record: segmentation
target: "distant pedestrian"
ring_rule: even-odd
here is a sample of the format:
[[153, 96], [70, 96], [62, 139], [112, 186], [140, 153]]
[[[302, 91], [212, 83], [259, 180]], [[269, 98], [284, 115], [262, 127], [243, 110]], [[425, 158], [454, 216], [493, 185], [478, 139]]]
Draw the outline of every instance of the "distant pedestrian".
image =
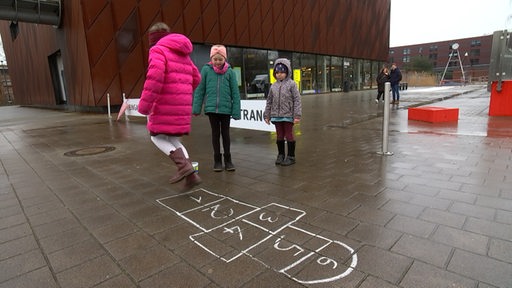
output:
[[204, 112], [209, 118], [212, 134], [212, 143], [214, 155], [214, 164], [213, 171], [218, 172], [223, 171], [222, 160], [222, 155], [220, 147], [220, 138], [222, 137], [223, 150], [224, 154], [224, 169], [227, 171], [235, 171], [235, 167], [232, 161], [230, 149], [230, 124], [231, 118], [238, 120], [241, 118], [241, 107], [240, 94], [236, 74], [227, 61], [227, 54], [226, 47], [222, 45], [215, 45], [211, 47], [210, 56], [210, 62], [204, 65], [201, 71], [202, 81], [194, 93], [193, 110], [194, 115], [199, 115], [204, 104]]
[[383, 67], [379, 73], [376, 80], [377, 81], [378, 93], [376, 100], [376, 103], [379, 103], [379, 101], [382, 95], [383, 100], [385, 89], [385, 83], [390, 81], [389, 71], [387, 67]]
[[400, 82], [402, 79], [402, 75], [400, 70], [396, 65], [395, 63], [392, 63], [390, 74], [390, 81], [392, 93], [392, 97], [393, 99], [392, 104], [399, 104], [400, 97], [399, 92], [399, 88]]
[[[200, 177], [195, 173], [187, 151], [181, 142], [180, 136], [189, 134], [191, 130], [191, 124], [193, 92], [200, 82], [200, 73], [190, 58], [193, 48], [191, 41], [185, 35], [170, 33], [166, 24], [160, 22], [150, 28], [149, 40], [150, 44], [148, 67], [146, 78], [137, 111], [148, 116], [147, 128], [150, 133], [152, 142], [176, 164], [177, 170], [176, 174], [171, 176], [170, 183], [177, 183], [186, 177], [185, 189], [189, 189], [201, 183]], [[162, 26], [167, 28], [162, 31]]]
[[[267, 124], [274, 123], [276, 130], [277, 138], [276, 142], [278, 150], [278, 155], [274, 165], [288, 166], [296, 163], [295, 150], [296, 142], [294, 138], [293, 125], [299, 123], [301, 118], [301, 97], [296, 83], [291, 77], [291, 65], [289, 60], [285, 58], [280, 58], [275, 61], [274, 68], [274, 76], [276, 80], [270, 87], [270, 90], [266, 101], [266, 105], [264, 113], [264, 120]], [[288, 148], [286, 159], [285, 156], [285, 140]]]

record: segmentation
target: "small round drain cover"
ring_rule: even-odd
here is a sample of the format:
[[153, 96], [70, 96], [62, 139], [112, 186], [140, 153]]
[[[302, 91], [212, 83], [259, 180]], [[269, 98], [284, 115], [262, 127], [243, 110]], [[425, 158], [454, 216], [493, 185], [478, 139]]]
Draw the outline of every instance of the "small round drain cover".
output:
[[90, 147], [69, 151], [63, 154], [66, 156], [73, 157], [87, 156], [99, 154], [109, 152], [115, 150], [115, 147], [109, 146], [97, 146], [95, 147]]

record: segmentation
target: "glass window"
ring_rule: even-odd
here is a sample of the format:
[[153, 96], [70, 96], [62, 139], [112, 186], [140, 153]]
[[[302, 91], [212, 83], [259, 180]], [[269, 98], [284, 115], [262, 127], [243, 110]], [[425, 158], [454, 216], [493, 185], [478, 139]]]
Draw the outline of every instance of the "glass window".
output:
[[370, 60], [363, 60], [363, 88], [366, 89], [370, 89], [372, 86], [372, 65]]
[[371, 73], [372, 77], [372, 81], [371, 88], [373, 88], [377, 87], [377, 84], [376, 79], [379, 72], [381, 68], [385, 66], [386, 65], [382, 62], [373, 61], [371, 70], [372, 69]]
[[343, 63], [343, 73], [344, 79], [343, 77], [344, 92], [348, 92], [350, 90], [354, 90], [354, 64], [354, 60], [350, 58], [344, 58]]
[[329, 76], [330, 58], [329, 56], [317, 55], [317, 74], [316, 81], [317, 85], [315, 87], [318, 93], [329, 92], [330, 92], [329, 85]]
[[294, 80], [298, 85], [299, 92], [302, 94], [302, 72], [300, 64], [301, 53], [292, 53], [291, 57], [292, 61], [292, 70], [294, 70], [293, 78]]
[[316, 74], [315, 55], [311, 54], [299, 54], [299, 59], [301, 74], [301, 78], [300, 85], [302, 90], [301, 91], [302, 94], [315, 93], [316, 81], [315, 76]]
[[479, 40], [473, 40], [471, 43], [471, 47], [477, 46], [481, 46], [481, 41]]
[[354, 65], [354, 90], [361, 90], [363, 86], [364, 80], [364, 75], [363, 60], [359, 59], [356, 59], [353, 61]]
[[266, 50], [250, 49], [244, 49], [244, 58], [245, 74], [244, 72], [246, 84], [247, 92], [246, 98], [250, 99], [257, 98], [265, 98], [268, 93], [270, 82], [268, 62], [268, 54]]
[[239, 90], [241, 99], [247, 99], [247, 82], [242, 75], [245, 74], [243, 62], [243, 52], [244, 52], [242, 48], [237, 48], [227, 47], [228, 62], [231, 66], [235, 72], [237, 77]]
[[343, 63], [343, 58], [339, 57], [331, 57], [330, 76], [330, 85], [331, 91], [336, 92], [342, 91], [343, 77], [342, 71]]

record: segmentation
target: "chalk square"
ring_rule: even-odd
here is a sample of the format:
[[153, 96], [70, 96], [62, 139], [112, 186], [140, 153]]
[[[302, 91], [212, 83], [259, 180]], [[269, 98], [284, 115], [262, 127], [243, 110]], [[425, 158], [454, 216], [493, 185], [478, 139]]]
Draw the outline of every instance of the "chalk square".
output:
[[185, 193], [162, 198], [155, 200], [159, 203], [179, 215], [188, 211], [199, 208], [214, 202], [219, 201], [227, 197], [209, 192], [203, 189], [199, 189], [189, 192]]
[[304, 211], [289, 207], [274, 203], [271, 203], [243, 217], [245, 221], [262, 229], [271, 233], [275, 233], [280, 230], [295, 222], [306, 214]]

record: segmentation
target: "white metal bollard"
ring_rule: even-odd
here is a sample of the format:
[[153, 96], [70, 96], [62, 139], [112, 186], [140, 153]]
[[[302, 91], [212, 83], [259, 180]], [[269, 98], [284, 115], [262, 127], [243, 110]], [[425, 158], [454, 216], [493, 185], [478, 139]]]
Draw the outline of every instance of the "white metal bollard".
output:
[[112, 118], [111, 113], [110, 100], [110, 96], [108, 92], [107, 95], [107, 101], [108, 117], [109, 119]]
[[383, 134], [382, 143], [382, 151], [377, 152], [378, 154], [386, 156], [390, 156], [394, 154], [393, 152], [389, 152], [388, 149], [388, 140], [389, 124], [390, 106], [390, 102], [389, 104], [390, 98], [390, 82], [386, 82], [385, 84], [384, 103], [384, 113], [383, 117], [382, 136]]

